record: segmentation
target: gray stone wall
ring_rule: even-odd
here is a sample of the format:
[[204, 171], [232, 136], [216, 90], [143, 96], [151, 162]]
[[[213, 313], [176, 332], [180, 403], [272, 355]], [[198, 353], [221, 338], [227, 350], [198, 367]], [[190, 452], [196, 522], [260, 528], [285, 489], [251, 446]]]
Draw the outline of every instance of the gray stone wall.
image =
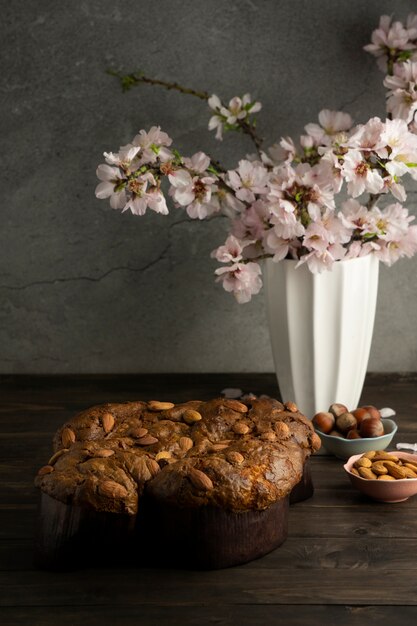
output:
[[[212, 280], [216, 264], [208, 255], [224, 239], [225, 223], [221, 218], [207, 223], [188, 222], [181, 211], [173, 209], [167, 219], [151, 213], [143, 219], [111, 210], [107, 203], [94, 199], [95, 171], [104, 150], [116, 150], [140, 129], [159, 123], [175, 140], [177, 147], [185, 154], [202, 149], [220, 157], [229, 168], [252, 147], [247, 138], [228, 134], [220, 145], [207, 130], [208, 112], [203, 104], [188, 96], [144, 86], [123, 95], [115, 79], [104, 73], [107, 67], [145, 70], [148, 74], [214, 92], [226, 98], [249, 91], [263, 102], [259, 131], [272, 142], [283, 134], [298, 135], [307, 122], [314, 121], [320, 108], [344, 109], [362, 122], [372, 115], [384, 116], [384, 88], [373, 59], [362, 50], [381, 14], [394, 12], [401, 20], [415, 8], [415, 2], [379, 0], [91, 0], [67, 2], [52, 0], [1, 0], [1, 98], [0, 135], [2, 139], [0, 261], [0, 369], [1, 373], [221, 371], [273, 371], [262, 295], [255, 297], [251, 303], [240, 306]], [[416, 258], [382, 269], [376, 326], [369, 369], [373, 371], [417, 370], [416, 332], [417, 306], [416, 280]], [[409, 206], [415, 206], [417, 183], [409, 196]]]

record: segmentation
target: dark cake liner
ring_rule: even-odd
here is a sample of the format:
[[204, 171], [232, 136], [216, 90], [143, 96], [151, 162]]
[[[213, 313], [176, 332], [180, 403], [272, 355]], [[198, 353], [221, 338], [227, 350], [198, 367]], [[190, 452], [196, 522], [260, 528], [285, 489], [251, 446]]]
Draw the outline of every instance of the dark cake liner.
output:
[[304, 466], [303, 473], [302, 477], [300, 481], [292, 490], [289, 498], [290, 504], [294, 504], [312, 497], [314, 491], [314, 487], [312, 479], [310, 458], [307, 458]]
[[289, 496], [274, 503], [263, 511], [234, 512], [212, 506], [183, 508], [145, 496], [141, 498], [138, 516], [100, 512], [74, 505], [63, 503], [42, 492], [41, 496], [35, 547], [35, 566], [42, 569], [65, 570], [114, 565], [135, 567], [150, 566], [202, 569], [218, 569], [242, 564], [261, 557], [275, 549], [286, 540], [288, 529], [288, 505], [304, 500], [313, 494], [310, 464], [307, 458], [301, 480], [294, 488]]

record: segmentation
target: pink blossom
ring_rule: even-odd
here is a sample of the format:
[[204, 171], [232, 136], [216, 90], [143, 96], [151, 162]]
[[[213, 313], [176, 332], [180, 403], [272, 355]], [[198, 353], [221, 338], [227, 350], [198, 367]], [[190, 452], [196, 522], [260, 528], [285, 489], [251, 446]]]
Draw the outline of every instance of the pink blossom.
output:
[[353, 123], [350, 115], [340, 111], [333, 111], [326, 109], [319, 112], [319, 125], [312, 123], [306, 125], [305, 128], [307, 134], [312, 137], [317, 144], [330, 145], [335, 136], [342, 131], [346, 131], [350, 129]]
[[260, 200], [256, 200], [252, 205], [241, 212], [238, 218], [233, 221], [232, 226], [232, 232], [237, 236], [241, 238], [249, 237], [251, 239], [262, 241], [265, 231], [270, 228], [270, 224], [269, 220], [271, 215], [271, 211], [268, 204]]
[[355, 148], [365, 152], [378, 150], [384, 147], [384, 144], [381, 138], [381, 135], [385, 128], [383, 122], [377, 117], [372, 117], [366, 124], [357, 126], [353, 131], [347, 142], [347, 146], [351, 148]]
[[406, 22], [406, 27], [408, 34], [410, 40], [417, 39], [417, 14], [413, 13], [412, 13], [408, 15]]
[[390, 241], [399, 241], [408, 231], [410, 222], [414, 220], [414, 217], [409, 215], [408, 210], [398, 203], [394, 203], [381, 210], [376, 207], [374, 207], [373, 213], [375, 218], [379, 239], [384, 239]]
[[122, 174], [120, 169], [116, 167], [111, 167], [105, 164], [98, 165], [96, 172], [97, 176], [102, 182], [98, 184], [95, 190], [96, 197], [100, 199], [110, 198], [110, 206], [114, 209], [122, 209], [125, 205], [127, 200], [125, 191], [126, 181]]
[[326, 250], [315, 250], [301, 257], [296, 267], [298, 267], [302, 264], [306, 262], [312, 274], [321, 273], [322, 271], [331, 269], [334, 262], [343, 259], [346, 254], [346, 249], [340, 244], [334, 244], [330, 245]]
[[401, 202], [403, 202], [406, 200], [407, 196], [405, 189], [403, 185], [397, 182], [396, 178], [389, 175], [384, 177], [383, 182], [384, 180], [384, 187], [382, 191], [384, 193], [391, 193], [395, 198]]
[[296, 217], [294, 204], [286, 200], [280, 200], [270, 206], [271, 215], [270, 222], [273, 225], [275, 234], [281, 238], [291, 240], [304, 234], [305, 230], [303, 225]]
[[169, 213], [165, 197], [161, 191], [156, 187], [151, 187], [148, 192], [147, 199], [148, 207], [152, 210], [163, 215], [165, 215]]
[[104, 152], [105, 159], [108, 164], [117, 166], [124, 170], [125, 172], [129, 173], [135, 169], [135, 165], [132, 164], [140, 149], [140, 148], [131, 144], [126, 145], [121, 147], [118, 153]]
[[220, 205], [220, 210], [222, 214], [232, 219], [239, 213], [244, 210], [245, 206], [241, 201], [237, 199], [235, 195], [227, 191], [223, 187], [219, 187], [215, 193]]
[[284, 161], [291, 163], [293, 161], [296, 154], [296, 148], [293, 140], [289, 137], [282, 137], [279, 143], [271, 145], [268, 149], [268, 155], [267, 164], [271, 164], [271, 165], [280, 163]]
[[357, 240], [354, 240], [350, 245], [344, 258], [344, 259], [349, 260], [347, 259], [362, 257], [379, 251], [381, 246], [375, 241], [370, 241], [366, 242]]
[[330, 243], [338, 243], [345, 244], [349, 242], [352, 234], [351, 229], [344, 224], [340, 216], [341, 215], [336, 215], [334, 211], [327, 210], [323, 215], [321, 219], [321, 225], [325, 228], [327, 232], [327, 236]]
[[416, 162], [417, 164], [417, 136], [409, 131], [407, 124], [404, 120], [398, 119], [393, 120], [386, 120], [384, 129], [381, 138], [386, 147], [376, 152], [379, 156], [388, 160], [385, 164], [385, 168], [392, 177], [400, 177], [408, 172], [413, 179], [417, 179]]
[[210, 165], [210, 158], [203, 152], [201, 151], [196, 153], [190, 158], [184, 158], [183, 161], [186, 168], [196, 173], [201, 174], [205, 172]]
[[383, 71], [386, 70], [388, 53], [391, 54], [391, 51], [395, 51], [408, 50], [413, 48], [413, 44], [409, 42], [409, 32], [406, 30], [401, 22], [397, 22], [391, 23], [391, 16], [383, 15], [380, 19], [379, 27], [373, 31], [371, 38], [372, 43], [364, 46], [364, 49], [378, 58], [378, 65]]
[[252, 102], [250, 94], [246, 93], [242, 98], [236, 96], [229, 101], [228, 108], [223, 105], [219, 97], [214, 94], [207, 100], [210, 108], [215, 111], [215, 115], [210, 118], [208, 128], [212, 130], [216, 129], [216, 139], [222, 140], [222, 135], [225, 125], [232, 127], [236, 125], [240, 122], [246, 119], [252, 114], [261, 110], [262, 106], [260, 102]]
[[189, 168], [175, 170], [167, 175], [171, 184], [169, 193], [178, 205], [186, 207], [187, 214], [193, 219], [203, 219], [210, 215], [219, 211], [220, 207], [219, 199], [215, 194], [218, 190], [216, 184], [217, 178], [211, 175], [210, 176], [204, 175], [210, 163], [209, 157], [202, 152], [198, 152], [189, 159], [184, 159], [184, 164]]
[[373, 194], [379, 193], [382, 189], [384, 185], [382, 177], [376, 169], [372, 169], [369, 163], [363, 159], [362, 154], [357, 150], [350, 150], [344, 157], [342, 169], [343, 176], [348, 183], [348, 192], [353, 198], [357, 197], [366, 191]]
[[[402, 159], [403, 157], [407, 158], [411, 150], [415, 147], [416, 142], [415, 139], [412, 146], [413, 136], [409, 133], [407, 124], [404, 120], [398, 119], [391, 120], [387, 119], [385, 123], [384, 128], [381, 134], [381, 141], [383, 145], [390, 148], [389, 157], [391, 159]], [[375, 150], [382, 158], [386, 157], [386, 150]]]
[[342, 212], [339, 213], [339, 217], [342, 223], [346, 228], [357, 232], [362, 236], [372, 235], [376, 234], [377, 230], [375, 219], [375, 214], [368, 210], [366, 206], [362, 205], [357, 201], [353, 199], [350, 199], [342, 204]]
[[387, 110], [393, 117], [402, 119], [409, 123], [413, 120], [417, 107], [417, 62], [408, 61], [400, 64], [394, 64], [394, 76], [387, 76], [384, 80], [384, 86], [389, 89], [387, 96]]
[[135, 215], [142, 216], [145, 214], [148, 207], [157, 213], [168, 214], [168, 209], [164, 198], [162, 194], [156, 186], [156, 182], [151, 172], [144, 173], [146, 174], [129, 179], [126, 186], [127, 201], [123, 211], [129, 210]]
[[406, 234], [397, 240], [381, 241], [380, 249], [375, 251], [376, 256], [383, 262], [390, 266], [399, 259], [405, 256], [411, 258], [417, 251], [417, 226], [411, 226], [408, 230]]
[[139, 147], [141, 149], [140, 158], [140, 163], [154, 163], [158, 159], [162, 162], [166, 162], [172, 158], [172, 152], [166, 147], [172, 145], [172, 140], [167, 133], [163, 132], [160, 127], [152, 126], [148, 133], [144, 130], [140, 130], [133, 140], [133, 146]]
[[252, 203], [255, 199], [255, 194], [263, 194], [267, 193], [268, 173], [266, 169], [259, 163], [254, 163], [247, 160], [240, 160], [237, 169], [228, 171], [228, 183], [236, 192], [236, 197], [240, 200]]
[[323, 253], [327, 248], [330, 243], [328, 233], [326, 229], [322, 224], [316, 222], [312, 222], [306, 229], [303, 242], [304, 246], [309, 250], [314, 250]]
[[[264, 239], [264, 248], [266, 252], [273, 255], [272, 259], [274, 262], [278, 262], [286, 258], [293, 248], [293, 241], [279, 237], [274, 230], [270, 230], [266, 235]], [[296, 239], [295, 241], [298, 245], [299, 242]]]
[[224, 245], [214, 250], [211, 256], [215, 258], [222, 263], [236, 263], [242, 260], [242, 255], [243, 247], [241, 243], [237, 238], [232, 235], [229, 235]]
[[218, 280], [222, 280], [223, 288], [228, 292], [232, 292], [239, 303], [250, 302], [252, 295], [258, 294], [262, 286], [262, 281], [260, 277], [261, 271], [259, 264], [252, 262], [247, 263], [235, 263], [230, 266], [219, 268], [214, 272], [218, 276]]

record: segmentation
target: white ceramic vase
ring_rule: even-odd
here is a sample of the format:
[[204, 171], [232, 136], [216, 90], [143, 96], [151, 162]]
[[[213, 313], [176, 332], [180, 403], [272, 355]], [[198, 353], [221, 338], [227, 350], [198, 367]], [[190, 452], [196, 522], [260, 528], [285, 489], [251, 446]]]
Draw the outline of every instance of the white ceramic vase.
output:
[[312, 274], [305, 263], [296, 270], [297, 261], [287, 260], [275, 263], [270, 259], [266, 260], [264, 270], [264, 283], [271, 344], [278, 383], [283, 400], [294, 400], [302, 412], [311, 418], [317, 411], [326, 411], [332, 402], [341, 402], [350, 409], [357, 408], [365, 377], [371, 345], [377, 297], [379, 262], [372, 254], [361, 258], [336, 262], [330, 271], [325, 271], [320, 274]]

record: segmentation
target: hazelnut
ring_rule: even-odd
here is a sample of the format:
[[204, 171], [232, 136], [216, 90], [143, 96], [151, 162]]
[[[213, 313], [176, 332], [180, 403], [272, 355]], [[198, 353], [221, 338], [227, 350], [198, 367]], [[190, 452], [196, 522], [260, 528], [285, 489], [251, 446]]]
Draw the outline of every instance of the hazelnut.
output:
[[339, 403], [333, 403], [329, 408], [329, 412], [333, 414], [335, 418], [336, 418], [343, 414], [348, 412], [348, 408], [344, 405]]
[[354, 429], [349, 430], [346, 436], [347, 439], [357, 439], [361, 438], [361, 436], [356, 428], [352, 428]]
[[354, 415], [356, 419], [358, 426], [361, 424], [364, 419], [368, 419], [371, 415], [367, 409], [363, 407], [360, 407], [352, 411], [352, 415]]
[[334, 428], [335, 422], [335, 418], [333, 414], [329, 412], [319, 412], [314, 416], [312, 421], [314, 426], [319, 430], [324, 433], [328, 433]]
[[357, 423], [356, 419], [350, 412], [345, 412], [337, 417], [336, 422], [336, 426], [339, 431], [344, 434], [348, 431], [352, 429], [357, 427]]
[[334, 437], [343, 438], [343, 436], [340, 432], [336, 430], [331, 430], [333, 431], [330, 431], [329, 435]]
[[375, 406], [371, 405], [367, 405], [367, 406], [360, 407], [368, 411], [370, 414], [372, 418], [379, 419], [381, 418], [381, 415], [379, 411]]
[[372, 418], [365, 419], [360, 425], [359, 431], [362, 437], [367, 438], [371, 438], [381, 436], [384, 434], [384, 428], [383, 424], [380, 419], [371, 417]]

